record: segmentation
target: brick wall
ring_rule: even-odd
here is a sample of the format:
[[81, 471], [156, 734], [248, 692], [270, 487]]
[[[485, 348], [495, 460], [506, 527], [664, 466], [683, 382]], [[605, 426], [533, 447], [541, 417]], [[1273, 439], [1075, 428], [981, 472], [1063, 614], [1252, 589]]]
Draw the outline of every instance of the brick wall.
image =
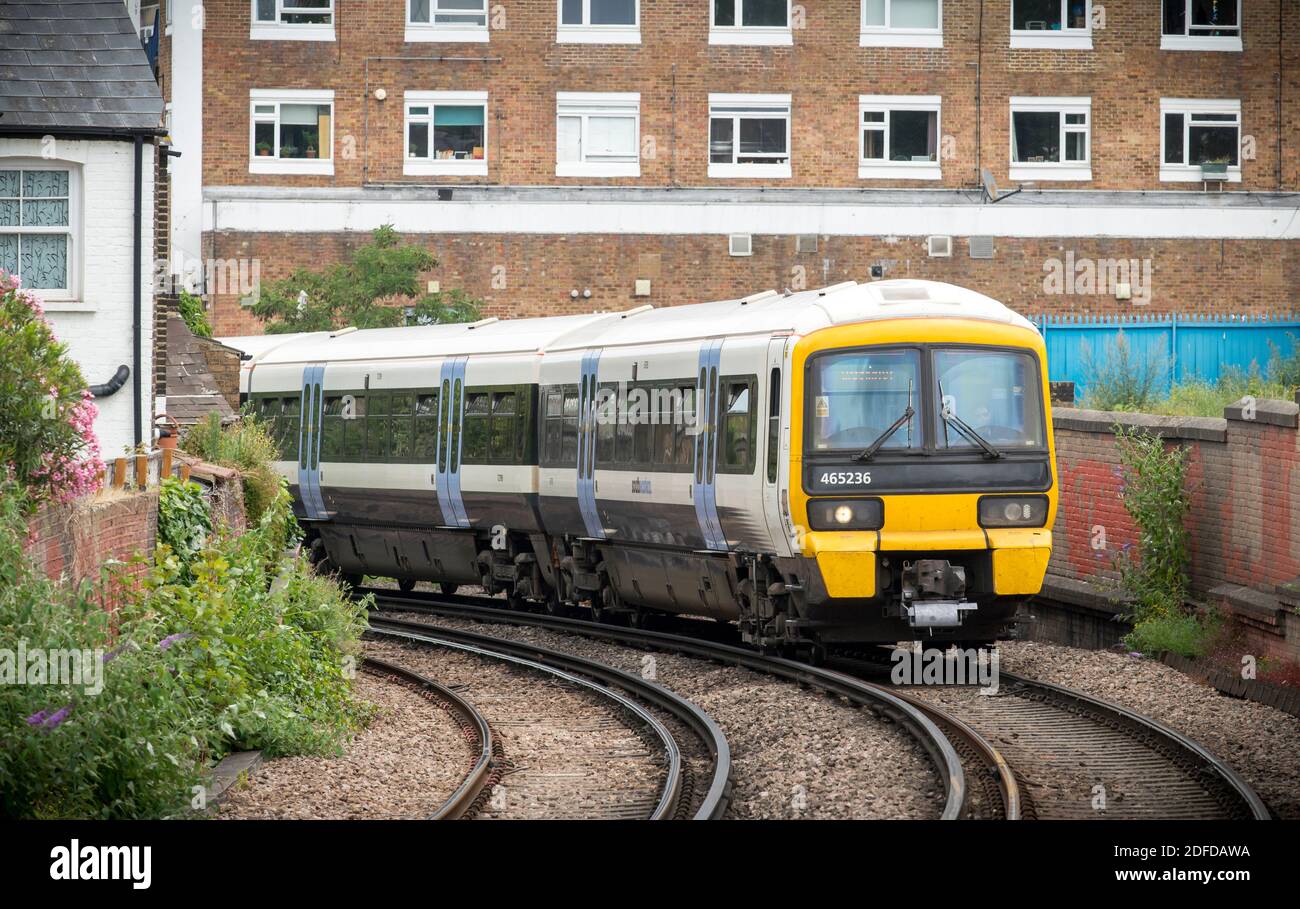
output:
[[[52, 579], [63, 578], [74, 585], [83, 581], [100, 582], [101, 568], [108, 559], [128, 563], [137, 553], [152, 554], [157, 538], [158, 489], [142, 491], [116, 491], [65, 505], [46, 505], [29, 521], [29, 542], [25, 549], [36, 568]], [[107, 607], [117, 604], [122, 585], [130, 585], [148, 569], [145, 563], [119, 565], [111, 569], [112, 579], [103, 591]]]
[[[871, 265], [883, 264], [885, 278], [911, 277], [947, 281], [981, 291], [1026, 314], [1081, 312], [1132, 312], [1132, 305], [1109, 296], [1044, 295], [1044, 261], [1073, 251], [1077, 258], [1150, 259], [1152, 294], [1147, 312], [1289, 312], [1295, 308], [1294, 288], [1300, 285], [1300, 245], [1263, 240], [1229, 240], [1041, 239], [996, 240], [996, 259], [972, 260], [958, 242], [952, 258], [928, 258], [924, 238], [820, 237], [816, 253], [797, 254], [795, 236], [754, 235], [752, 257], [729, 257], [726, 236], [590, 235], [407, 235], [407, 241], [424, 244], [441, 262], [427, 277], [439, 280], [444, 289], [461, 288], [483, 301], [485, 314], [512, 318], [626, 308], [648, 302], [661, 306], [743, 296], [760, 290], [823, 286], [845, 280], [868, 280]], [[263, 281], [283, 277], [304, 264], [314, 268], [339, 260], [368, 239], [367, 233], [214, 233], [204, 241], [217, 259], [259, 259]], [[259, 323], [232, 293], [213, 297], [211, 308], [217, 337], [259, 333]], [[649, 299], [632, 296], [636, 278], [650, 278], [653, 292]], [[591, 298], [571, 298], [573, 290], [592, 290]]]
[[1135, 414], [1114, 414], [1058, 408], [1054, 412], [1061, 501], [1054, 533], [1054, 549], [1049, 568], [1049, 587], [1077, 588], [1081, 582], [1101, 593], [1115, 582], [1113, 559], [1117, 552], [1137, 546], [1137, 530], [1119, 498], [1123, 478], [1112, 426], [1116, 423], [1160, 433], [1168, 442], [1189, 448], [1188, 480], [1192, 504], [1189, 516], [1191, 589], [1194, 599], [1219, 605], [1238, 622], [1261, 652], [1300, 662], [1300, 615], [1282, 588], [1300, 575], [1300, 404], [1260, 401], [1252, 417], [1230, 407], [1225, 418], [1174, 418]]
[[[204, 4], [204, 185], [359, 185], [366, 181], [483, 182], [469, 177], [403, 178], [403, 93], [408, 90], [486, 90], [489, 94], [489, 182], [509, 184], [592, 183], [592, 179], [555, 177], [555, 94], [559, 91], [640, 92], [643, 139], [654, 137], [655, 156], [642, 161], [641, 177], [597, 180], [604, 185], [958, 186], [975, 184], [980, 166], [988, 166], [1002, 185], [1008, 185], [1010, 96], [1089, 96], [1092, 100], [1092, 182], [1072, 185], [1095, 189], [1158, 189], [1160, 97], [1241, 99], [1243, 134], [1255, 137], [1254, 159], [1244, 162], [1243, 190], [1295, 189], [1300, 181], [1300, 43], [1290, 39], [1300, 25], [1300, 7], [1291, 0], [1251, 0], [1243, 4], [1243, 53], [1161, 51], [1157, 0], [1107, 0], [1104, 28], [1094, 29], [1092, 50], [1031, 50], [1010, 48], [1010, 0], [944, 0], [942, 49], [859, 48], [860, 0], [804, 0], [805, 27], [795, 29], [793, 47], [733, 47], [708, 44], [708, 1], [642, 4], [639, 45], [558, 44], [555, 40], [556, 0], [511, 0], [490, 7], [503, 13], [486, 44], [413, 44], [404, 42], [404, 0], [336, 4], [335, 41], [252, 41], [248, 0], [212, 0]], [[335, 94], [335, 177], [251, 175], [247, 172], [250, 88], [334, 89]], [[858, 94], [929, 94], [942, 96], [941, 133], [950, 138], [941, 181], [865, 181], [858, 178]], [[792, 94], [792, 180], [712, 179], [707, 177], [708, 95], [711, 91]], [[373, 91], [383, 87], [388, 99], [375, 101]]]

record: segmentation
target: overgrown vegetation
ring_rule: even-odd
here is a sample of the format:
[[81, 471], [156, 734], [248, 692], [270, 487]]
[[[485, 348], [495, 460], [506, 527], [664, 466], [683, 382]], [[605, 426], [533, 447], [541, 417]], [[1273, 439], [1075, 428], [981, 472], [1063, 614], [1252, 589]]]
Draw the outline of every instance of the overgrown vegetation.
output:
[[1143, 412], [1181, 416], [1222, 417], [1224, 408], [1246, 396], [1261, 399], [1291, 400], [1300, 385], [1300, 339], [1292, 335], [1290, 352], [1284, 352], [1270, 343], [1271, 356], [1264, 370], [1253, 362], [1249, 369], [1225, 368], [1216, 382], [1190, 379], [1173, 384], [1167, 394], [1164, 389], [1169, 371], [1167, 358], [1136, 355], [1122, 331], [1098, 358], [1086, 344], [1083, 349], [1083, 369], [1088, 383], [1079, 405], [1094, 410]]
[[186, 569], [197, 553], [205, 546], [212, 531], [210, 512], [201, 488], [195, 483], [182, 482], [172, 478], [166, 478], [161, 482], [158, 517], [158, 542], [170, 547], [177, 555]]
[[212, 330], [202, 301], [200, 297], [182, 290], [179, 296], [179, 313], [189, 329], [195, 336], [209, 339], [212, 338]]
[[0, 270], [0, 469], [5, 469], [26, 488], [25, 502], [30, 508], [47, 499], [69, 501], [97, 490], [103, 465], [92, 425], [98, 412], [77, 363], [66, 355], [66, 346], [57, 340], [36, 297], [20, 288], [17, 279]]
[[247, 409], [238, 421], [223, 426], [220, 415], [214, 412], [188, 430], [178, 444], [182, 450], [213, 464], [239, 469], [243, 478], [243, 497], [245, 513], [250, 522], [259, 521], [280, 491], [281, 479], [270, 464], [279, 458], [278, 446], [269, 428]]
[[439, 265], [437, 259], [423, 247], [403, 243], [391, 224], [375, 229], [369, 242], [354, 251], [349, 261], [318, 271], [301, 267], [287, 278], [263, 283], [252, 312], [264, 321], [267, 333], [318, 331], [351, 326], [362, 328], [393, 327], [411, 323], [420, 324], [473, 321], [479, 317], [479, 303], [460, 289], [428, 293], [423, 290], [421, 276]]
[[1185, 525], [1192, 498], [1186, 486], [1188, 451], [1183, 446], [1167, 446], [1160, 437], [1116, 425], [1114, 429], [1123, 471], [1121, 500], [1138, 529], [1139, 536], [1136, 555], [1125, 549], [1117, 560], [1121, 590], [1132, 605], [1133, 631], [1125, 641], [1131, 648], [1149, 653], [1169, 650], [1191, 657], [1203, 652], [1210, 633], [1204, 622], [1185, 608], [1188, 590], [1189, 533]]

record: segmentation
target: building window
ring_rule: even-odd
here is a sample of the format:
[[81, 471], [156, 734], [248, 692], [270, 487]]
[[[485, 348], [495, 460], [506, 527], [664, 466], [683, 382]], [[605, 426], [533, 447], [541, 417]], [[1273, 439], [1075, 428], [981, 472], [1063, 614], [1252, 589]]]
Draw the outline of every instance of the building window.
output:
[[938, 152], [940, 109], [940, 96], [863, 96], [859, 98], [860, 153], [859, 177], [882, 179], [941, 179], [941, 170]]
[[791, 103], [789, 95], [732, 95], [710, 94], [709, 159], [708, 176], [713, 177], [790, 177], [790, 119]]
[[790, 0], [710, 0], [710, 44], [751, 45], [793, 45], [793, 37], [790, 21]]
[[250, 94], [251, 113], [250, 150], [250, 173], [275, 174], [306, 174], [333, 175], [333, 91], [271, 90], [253, 90]]
[[1012, 0], [1011, 48], [1046, 48], [1091, 49], [1091, 0]]
[[488, 0], [407, 0], [407, 14], [405, 40], [409, 42], [485, 42], [489, 40], [488, 19]]
[[405, 97], [405, 175], [457, 175], [487, 176], [487, 92], [406, 92]]
[[1165, 50], [1242, 51], [1241, 32], [1240, 0], [1163, 0], [1161, 48]]
[[942, 0], [862, 0], [860, 46], [925, 47], [942, 47]]
[[557, 176], [635, 177], [640, 175], [639, 160], [639, 93], [565, 93], [557, 94]]
[[1241, 132], [1241, 108], [1238, 100], [1161, 99], [1161, 156], [1160, 180], [1176, 182], [1197, 182], [1209, 177], [1234, 182], [1241, 182], [1240, 142]]
[[1012, 180], [1054, 180], [1087, 181], [1092, 179], [1090, 161], [1090, 98], [1026, 98], [1012, 97], [1011, 102], [1011, 162], [1009, 175]]
[[640, 44], [639, 18], [639, 0], [558, 0], [558, 10], [557, 43], [570, 43]]
[[65, 168], [26, 167], [17, 168], [0, 161], [0, 269], [20, 278], [24, 287], [38, 291], [44, 299], [70, 299], [74, 296], [73, 233], [77, 221], [73, 201], [73, 173]]
[[334, 41], [334, 0], [252, 0], [252, 15], [250, 38], [254, 40], [287, 40]]

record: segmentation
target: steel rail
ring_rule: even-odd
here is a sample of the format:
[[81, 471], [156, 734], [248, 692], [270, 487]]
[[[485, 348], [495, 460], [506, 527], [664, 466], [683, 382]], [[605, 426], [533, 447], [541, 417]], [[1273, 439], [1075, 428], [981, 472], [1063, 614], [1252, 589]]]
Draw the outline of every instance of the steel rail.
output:
[[489, 724], [473, 704], [449, 688], [412, 670], [371, 657], [365, 657], [362, 666], [380, 674], [392, 676], [429, 692], [446, 705], [457, 718], [458, 724], [478, 743], [478, 753], [469, 772], [451, 795], [428, 819], [433, 820], [458, 819], [466, 816], [481, 794], [489, 785], [493, 777], [495, 744]]
[[[668, 766], [660, 798], [650, 819], [670, 819], [677, 813], [682, 792], [683, 765], [680, 747], [666, 727], [637, 701], [653, 704], [681, 721], [696, 734], [709, 752], [714, 771], [710, 786], [694, 817], [698, 820], [721, 819], [729, 805], [732, 787], [730, 748], [722, 731], [706, 712], [667, 689], [633, 675], [591, 660], [536, 646], [436, 625], [371, 616], [370, 632], [456, 649], [508, 662], [560, 678], [615, 702], [653, 731], [663, 744]], [[613, 689], [622, 689], [630, 698]]]
[[952, 743], [927, 712], [912, 702], [878, 686], [836, 671], [725, 644], [682, 635], [502, 609], [503, 601], [495, 598], [401, 592], [361, 587], [357, 595], [372, 594], [378, 608], [450, 615], [505, 624], [526, 625], [619, 642], [644, 648], [663, 650], [747, 669], [824, 691], [897, 722], [927, 751], [946, 790], [941, 819], [953, 820], [962, 818], [968, 795], [967, 782], [961, 760]]

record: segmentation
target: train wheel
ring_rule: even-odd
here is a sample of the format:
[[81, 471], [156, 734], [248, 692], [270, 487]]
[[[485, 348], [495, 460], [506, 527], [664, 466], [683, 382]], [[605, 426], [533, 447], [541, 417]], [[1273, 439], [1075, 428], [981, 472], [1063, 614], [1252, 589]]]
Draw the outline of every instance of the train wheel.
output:
[[404, 593], [412, 593], [417, 583], [415, 580], [398, 580], [398, 586], [399, 590]]
[[455, 595], [458, 589], [458, 585], [454, 583], [441, 582], [438, 586], [441, 593], [448, 596]]

